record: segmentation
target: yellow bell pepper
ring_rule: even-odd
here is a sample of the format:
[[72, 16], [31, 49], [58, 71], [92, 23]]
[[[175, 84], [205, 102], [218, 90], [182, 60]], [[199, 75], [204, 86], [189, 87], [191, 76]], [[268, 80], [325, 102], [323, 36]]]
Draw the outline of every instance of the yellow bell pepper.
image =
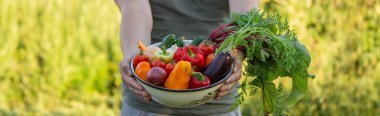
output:
[[188, 89], [190, 77], [192, 70], [191, 63], [187, 61], [179, 61], [174, 68], [167, 79], [165, 83], [165, 87], [171, 89], [179, 90], [184, 89]]

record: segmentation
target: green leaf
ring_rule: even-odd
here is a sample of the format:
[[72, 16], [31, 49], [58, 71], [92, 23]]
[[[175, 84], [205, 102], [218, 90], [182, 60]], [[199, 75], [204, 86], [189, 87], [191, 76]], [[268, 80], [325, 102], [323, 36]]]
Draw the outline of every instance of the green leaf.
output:
[[296, 77], [292, 78], [292, 89], [290, 95], [280, 104], [283, 106], [287, 106], [287, 108], [291, 108], [292, 107], [307, 94], [308, 88], [308, 78], [302, 77]]
[[265, 56], [263, 52], [263, 50], [258, 50], [258, 51], [255, 55], [257, 56], [254, 56], [260, 60], [260, 61], [265, 62], [266, 60], [265, 61]]

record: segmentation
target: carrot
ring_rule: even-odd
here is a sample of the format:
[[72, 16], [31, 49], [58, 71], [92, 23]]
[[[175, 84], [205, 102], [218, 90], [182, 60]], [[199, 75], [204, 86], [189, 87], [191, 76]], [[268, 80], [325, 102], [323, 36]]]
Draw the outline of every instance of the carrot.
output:
[[141, 51], [145, 51], [147, 48], [140, 40], [138, 43], [138, 47]]
[[204, 67], [207, 67], [211, 62], [214, 58], [216, 56], [213, 54], [209, 54], [206, 58]]

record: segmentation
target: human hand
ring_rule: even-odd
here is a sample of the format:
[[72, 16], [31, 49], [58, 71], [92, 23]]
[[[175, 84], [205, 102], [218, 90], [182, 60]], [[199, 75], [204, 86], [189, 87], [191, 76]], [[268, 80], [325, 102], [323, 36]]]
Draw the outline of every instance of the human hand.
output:
[[225, 81], [224, 85], [223, 85], [219, 87], [217, 96], [215, 98], [216, 100], [220, 100], [221, 97], [227, 95], [229, 92], [235, 85], [241, 77], [242, 75], [241, 68], [242, 70], [242, 59], [240, 58], [244, 57], [244, 53], [238, 50], [234, 49], [233, 51], [234, 59], [234, 66], [233, 71], [230, 77]]
[[130, 62], [132, 58], [130, 57], [125, 57], [121, 63], [120, 62], [119, 68], [123, 82], [127, 85], [128, 89], [136, 95], [145, 100], [145, 101], [149, 101], [152, 99], [146, 90], [145, 91], [141, 84], [138, 83], [132, 76], [132, 74], [130, 70], [129, 62]]

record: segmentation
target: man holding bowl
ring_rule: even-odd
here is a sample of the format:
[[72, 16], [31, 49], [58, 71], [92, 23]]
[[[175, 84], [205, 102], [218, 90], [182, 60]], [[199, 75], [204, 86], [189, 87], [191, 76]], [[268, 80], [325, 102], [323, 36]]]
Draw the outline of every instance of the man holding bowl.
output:
[[147, 91], [132, 77], [129, 67], [129, 63], [132, 57], [138, 50], [137, 43], [140, 41], [147, 45], [162, 41], [159, 39], [168, 34], [173, 33], [179, 36], [185, 36], [188, 38], [193, 38], [197, 36], [208, 36], [212, 30], [224, 23], [224, 18], [228, 18], [231, 13], [244, 13], [253, 8], [258, 8], [259, 4], [259, 0], [174, 0], [115, 0], [121, 14], [120, 40], [123, 53], [124, 59], [120, 64], [120, 70], [123, 82], [122, 86], [123, 92], [123, 101], [121, 111], [121, 115], [150, 115], [218, 115], [238, 116], [242, 114], [238, 108], [231, 112], [228, 111], [234, 103], [237, 92], [238, 81], [241, 77], [241, 70], [242, 62], [240, 58], [245, 56], [244, 54], [238, 50], [234, 57], [235, 57], [233, 73], [218, 90], [218, 94], [216, 95], [215, 99], [205, 104], [198, 106], [184, 109], [174, 108], [170, 108], [151, 100], [151, 98]]

